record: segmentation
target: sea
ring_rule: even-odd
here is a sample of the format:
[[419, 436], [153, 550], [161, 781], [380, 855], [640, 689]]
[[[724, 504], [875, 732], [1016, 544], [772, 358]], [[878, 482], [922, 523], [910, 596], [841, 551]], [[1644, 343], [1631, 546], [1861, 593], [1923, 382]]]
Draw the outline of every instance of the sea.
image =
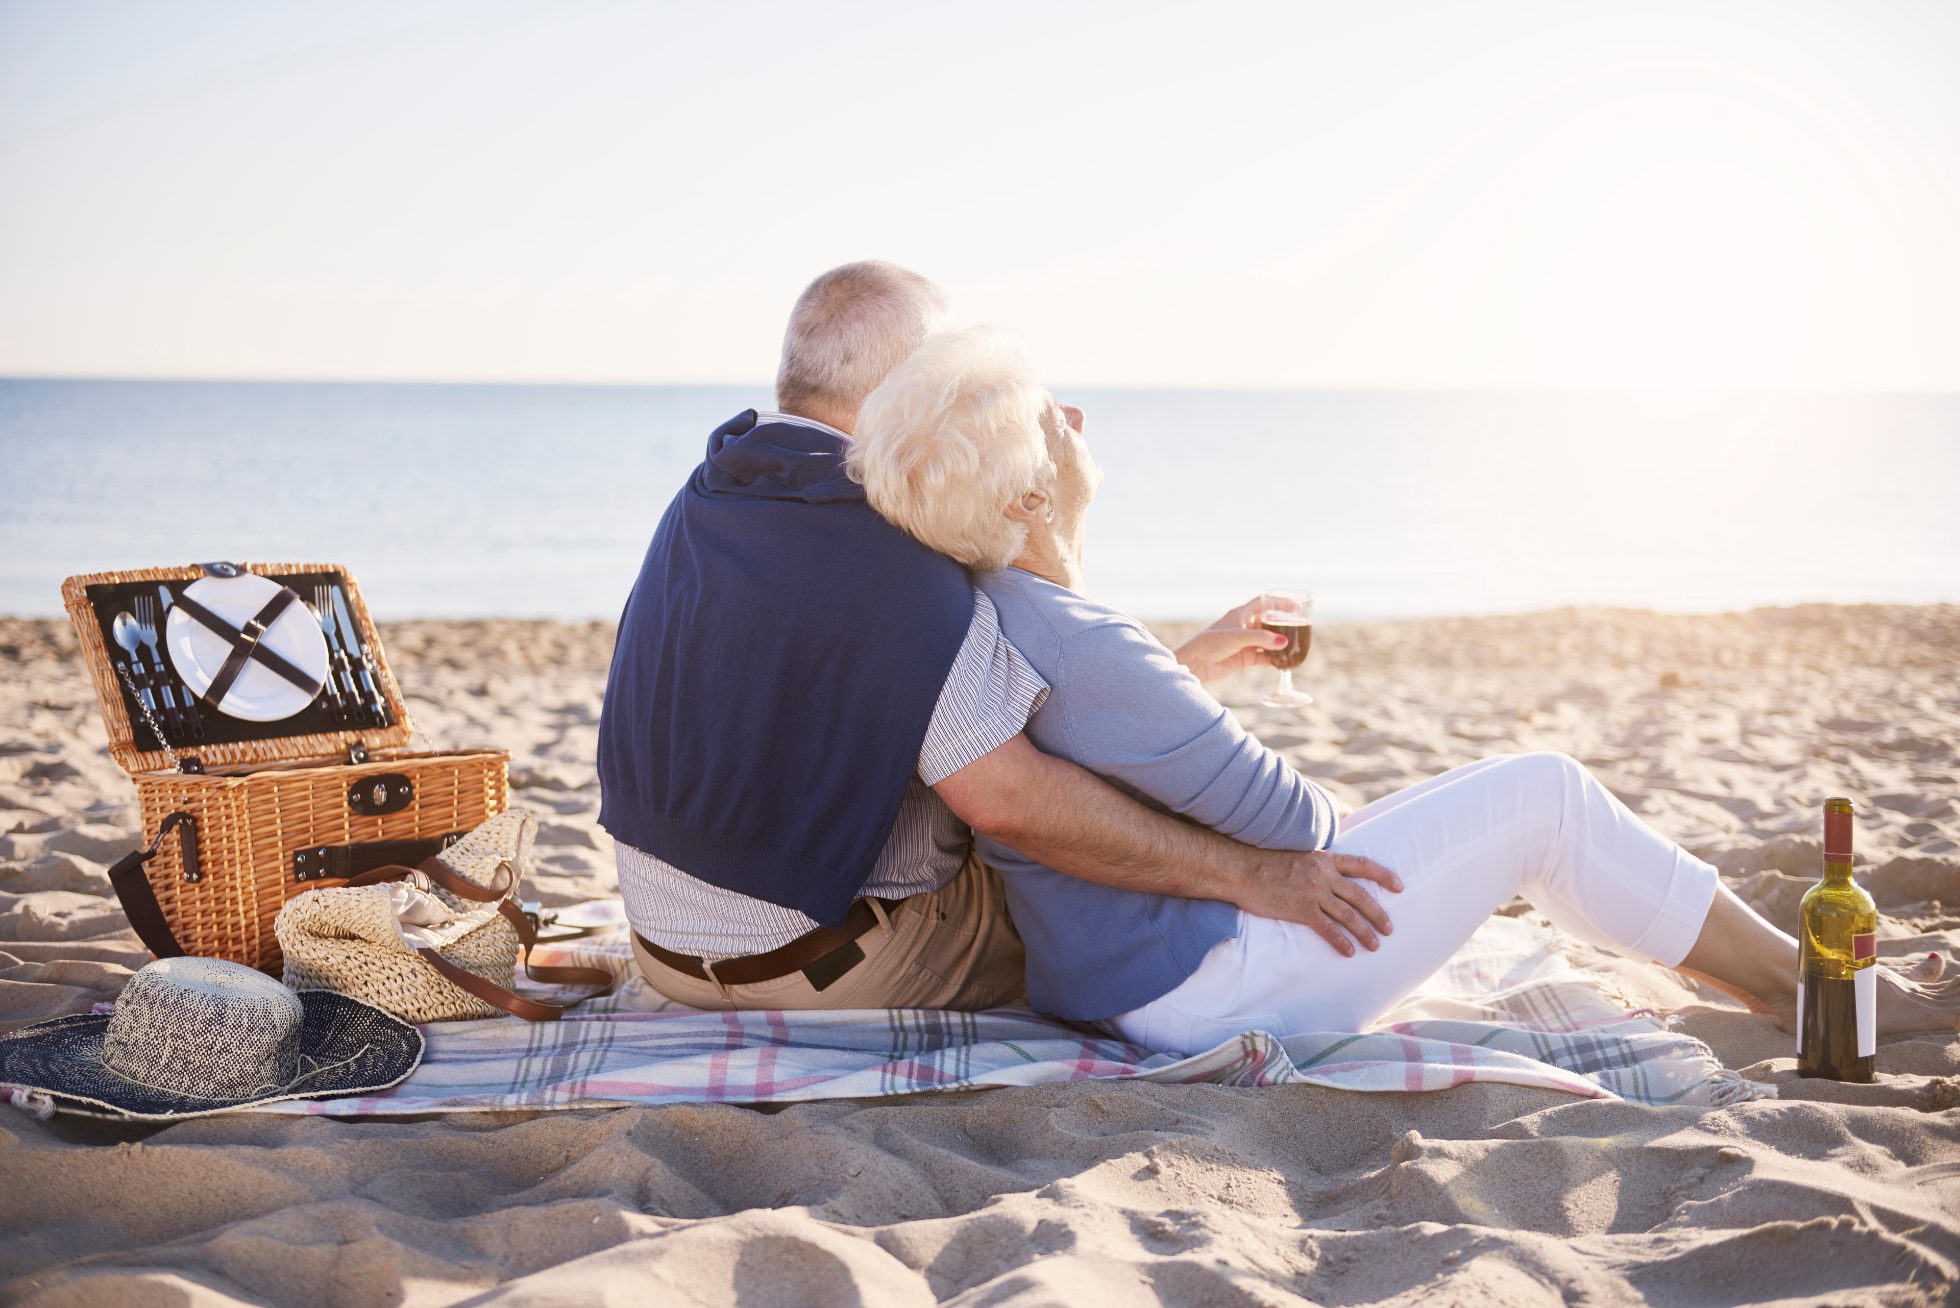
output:
[[[1090, 517], [1085, 589], [1140, 618], [1209, 618], [1272, 585], [1311, 588], [1318, 622], [1523, 611], [1605, 604], [1693, 612], [1800, 603], [1960, 601], [1960, 396], [1317, 391], [1283, 392], [1058, 388], [1059, 397], [1086, 410], [1088, 441], [1106, 477]], [[709, 431], [745, 407], [772, 407], [767, 387], [302, 383], [0, 379], [0, 614], [56, 615], [62, 578], [74, 573], [211, 560], [342, 562], [354, 570], [377, 617], [615, 618], [663, 510], [701, 456]]]

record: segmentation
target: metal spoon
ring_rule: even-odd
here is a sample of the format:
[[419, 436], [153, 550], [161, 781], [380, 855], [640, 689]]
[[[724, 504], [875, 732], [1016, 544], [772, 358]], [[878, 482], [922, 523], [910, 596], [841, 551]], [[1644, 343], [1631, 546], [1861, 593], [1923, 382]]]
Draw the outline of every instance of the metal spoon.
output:
[[112, 622], [112, 636], [130, 657], [132, 669], [135, 675], [139, 697], [144, 707], [153, 713], [155, 709], [155, 701], [146, 683], [146, 674], [139, 652], [142, 641], [141, 629], [131, 613], [125, 610], [117, 613]]

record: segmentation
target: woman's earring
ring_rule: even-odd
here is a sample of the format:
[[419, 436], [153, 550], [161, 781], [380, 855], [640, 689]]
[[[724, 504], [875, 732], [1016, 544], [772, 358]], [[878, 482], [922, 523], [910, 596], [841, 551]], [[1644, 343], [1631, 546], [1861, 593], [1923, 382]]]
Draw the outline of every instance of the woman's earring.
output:
[[1052, 504], [1047, 508], [1044, 518], [1044, 523], [1052, 523], [1055, 519], [1055, 511]]

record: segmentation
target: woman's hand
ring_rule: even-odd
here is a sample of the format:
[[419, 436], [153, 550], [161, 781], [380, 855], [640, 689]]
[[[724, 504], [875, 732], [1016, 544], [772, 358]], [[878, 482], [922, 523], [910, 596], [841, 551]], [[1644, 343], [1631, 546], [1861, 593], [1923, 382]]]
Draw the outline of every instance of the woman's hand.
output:
[[1367, 857], [1323, 851], [1296, 852], [1267, 851], [1264, 872], [1234, 900], [1239, 908], [1254, 915], [1300, 923], [1315, 931], [1343, 956], [1353, 956], [1356, 942], [1372, 952], [1380, 947], [1379, 935], [1392, 934], [1391, 919], [1364, 883], [1369, 880], [1394, 893], [1403, 889], [1399, 876]]
[[1247, 668], [1262, 665], [1270, 652], [1285, 647], [1288, 638], [1266, 631], [1258, 625], [1265, 597], [1256, 597], [1224, 615], [1210, 627], [1193, 636], [1174, 651], [1175, 658], [1194, 674], [1202, 684], [1208, 684]]

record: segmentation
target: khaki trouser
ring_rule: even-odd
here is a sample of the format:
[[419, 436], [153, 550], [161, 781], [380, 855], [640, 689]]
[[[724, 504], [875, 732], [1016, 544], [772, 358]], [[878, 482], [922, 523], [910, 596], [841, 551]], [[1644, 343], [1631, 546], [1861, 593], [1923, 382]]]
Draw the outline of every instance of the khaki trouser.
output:
[[635, 959], [655, 990], [678, 1003], [703, 1010], [929, 1008], [976, 1010], [1024, 1000], [1024, 955], [1021, 941], [1009, 917], [999, 875], [971, 853], [961, 871], [941, 889], [909, 897], [890, 910], [887, 923], [873, 927], [856, 941], [866, 957], [825, 989], [818, 992], [800, 970], [770, 981], [725, 987], [666, 967], [634, 942]]

